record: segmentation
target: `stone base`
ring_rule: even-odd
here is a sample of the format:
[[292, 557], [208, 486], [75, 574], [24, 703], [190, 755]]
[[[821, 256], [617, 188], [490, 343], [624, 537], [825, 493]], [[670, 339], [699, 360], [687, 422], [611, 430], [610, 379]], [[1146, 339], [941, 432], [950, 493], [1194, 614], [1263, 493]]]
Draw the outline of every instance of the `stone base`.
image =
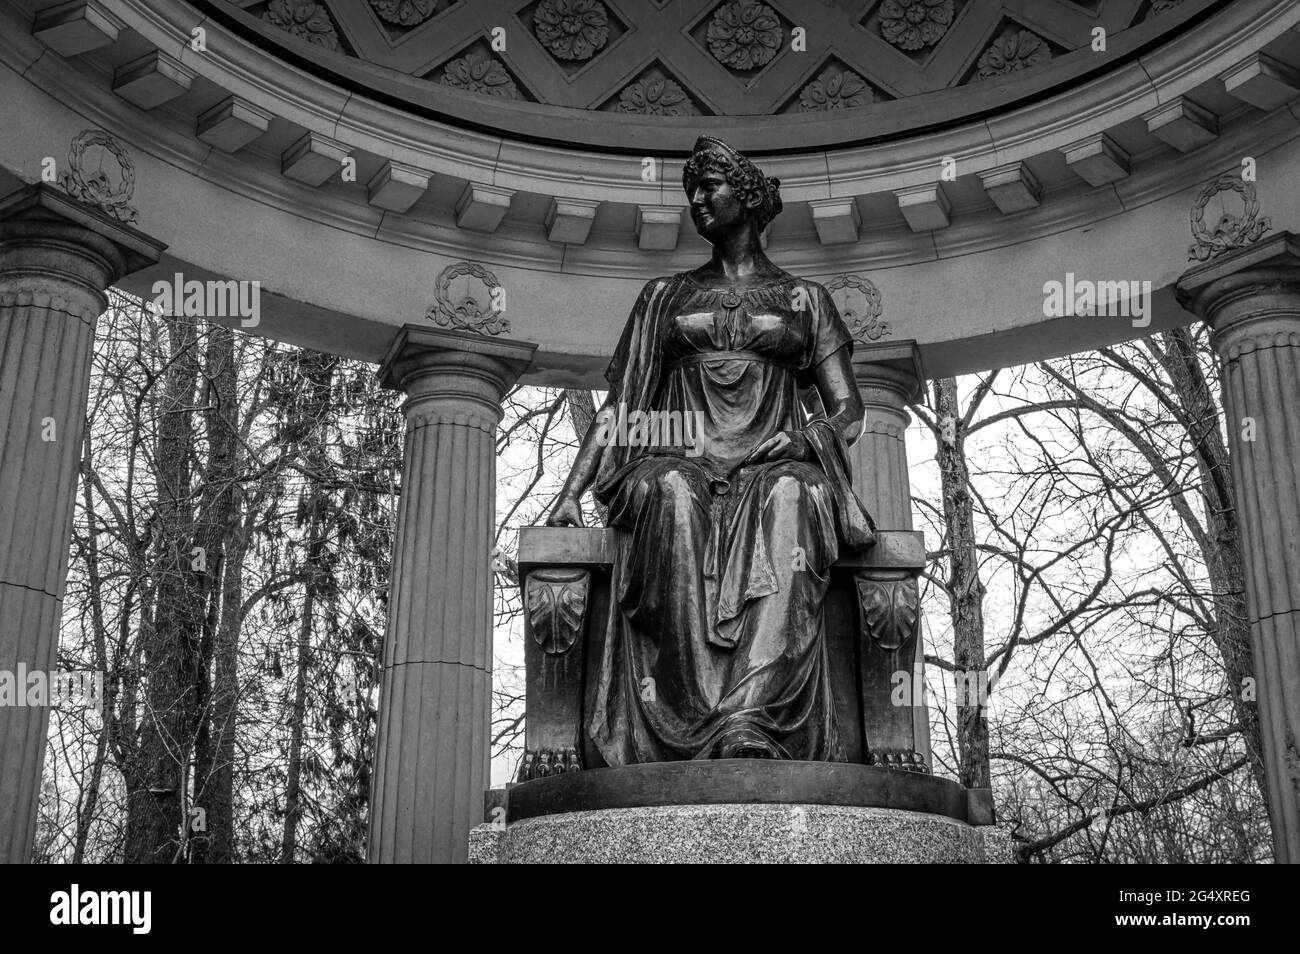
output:
[[469, 861], [476, 864], [654, 863], [997, 863], [1009, 860], [994, 827], [972, 825], [941, 815], [897, 809], [795, 804], [716, 804], [623, 808], [570, 812], [529, 818], [508, 824], [484, 824], [470, 830]]

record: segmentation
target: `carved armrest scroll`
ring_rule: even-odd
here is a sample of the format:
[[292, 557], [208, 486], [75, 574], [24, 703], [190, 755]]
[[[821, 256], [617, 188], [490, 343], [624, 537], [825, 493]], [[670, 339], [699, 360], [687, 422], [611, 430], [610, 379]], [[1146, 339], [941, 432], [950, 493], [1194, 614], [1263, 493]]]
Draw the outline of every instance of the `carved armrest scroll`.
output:
[[916, 576], [903, 572], [862, 571], [854, 575], [862, 632], [871, 639], [882, 649], [889, 651], [900, 649], [915, 636], [919, 617], [919, 596]]
[[552, 567], [535, 570], [527, 576], [525, 586], [525, 601], [532, 638], [548, 656], [566, 654], [582, 636], [586, 619], [590, 586], [590, 571], [565, 567]]

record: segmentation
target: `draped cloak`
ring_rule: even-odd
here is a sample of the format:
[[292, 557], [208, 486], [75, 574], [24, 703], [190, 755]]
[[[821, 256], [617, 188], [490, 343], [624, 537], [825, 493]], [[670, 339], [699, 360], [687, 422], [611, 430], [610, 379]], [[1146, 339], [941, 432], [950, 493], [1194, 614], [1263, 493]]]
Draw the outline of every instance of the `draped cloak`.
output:
[[[726, 756], [737, 740], [752, 741], [776, 757], [824, 760], [841, 758], [829, 689], [821, 606], [840, 542], [857, 549], [874, 543], [873, 521], [852, 489], [847, 446], [820, 414], [814, 418], [796, 391], [812, 385], [815, 367], [853, 340], [823, 286], [791, 277], [739, 292], [704, 288], [685, 273], [650, 281], [640, 293], [606, 372], [614, 405], [621, 413], [678, 411], [701, 415], [694, 453], [646, 442], [607, 441], [601, 446], [592, 492], [610, 511], [609, 524], [617, 529], [609, 613], [588, 706], [590, 736], [608, 764]], [[800, 429], [810, 443], [809, 461], [770, 461], [741, 466], [740, 459], [761, 441], [784, 429]], [[808, 574], [790, 570], [790, 544], [806, 559]]]

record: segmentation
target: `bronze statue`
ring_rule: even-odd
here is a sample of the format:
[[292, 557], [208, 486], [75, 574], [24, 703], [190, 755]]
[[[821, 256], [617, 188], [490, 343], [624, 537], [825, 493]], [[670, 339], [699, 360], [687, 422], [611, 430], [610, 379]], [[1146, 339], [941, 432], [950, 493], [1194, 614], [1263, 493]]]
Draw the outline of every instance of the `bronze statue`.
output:
[[[721, 140], [700, 136], [682, 177], [697, 232], [713, 245], [711, 261], [692, 271], [650, 281], [639, 295], [605, 375], [610, 387], [547, 524], [581, 526], [580, 496], [590, 484], [618, 533], [610, 592], [617, 605], [597, 668], [586, 730], [609, 765], [701, 758], [843, 759], [829, 686], [822, 606], [840, 544], [861, 548], [874, 543], [874, 525], [850, 484], [847, 444], [858, 437], [863, 409], [851, 369], [852, 338], [824, 287], [778, 269], [763, 253], [759, 235], [782, 207], [778, 183]], [[799, 390], [814, 387], [822, 407], [806, 407]]]

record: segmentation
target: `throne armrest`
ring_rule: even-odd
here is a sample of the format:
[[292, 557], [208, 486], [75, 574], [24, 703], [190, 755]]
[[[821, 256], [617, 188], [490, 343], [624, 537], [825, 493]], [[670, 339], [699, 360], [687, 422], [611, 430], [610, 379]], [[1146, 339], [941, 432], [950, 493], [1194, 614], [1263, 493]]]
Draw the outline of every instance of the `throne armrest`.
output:
[[593, 601], [592, 570], [608, 571], [612, 556], [612, 543], [605, 528], [540, 527], [520, 529], [518, 564], [525, 614], [526, 711], [524, 756], [518, 774], [519, 781], [576, 771], [583, 767], [582, 720], [583, 680], [587, 622]]

